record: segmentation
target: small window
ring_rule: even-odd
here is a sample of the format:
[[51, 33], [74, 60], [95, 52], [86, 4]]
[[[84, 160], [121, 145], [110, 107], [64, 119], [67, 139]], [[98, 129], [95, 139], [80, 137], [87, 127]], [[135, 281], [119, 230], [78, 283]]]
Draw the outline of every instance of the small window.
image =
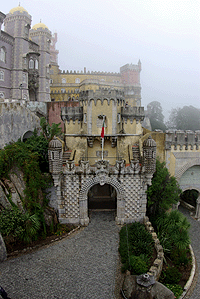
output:
[[34, 61], [35, 60], [31, 59], [29, 61], [29, 69], [34, 69]]
[[65, 93], [65, 89], [62, 88], [61, 91], [61, 93]]
[[0, 54], [0, 60], [4, 62], [6, 62], [6, 52], [4, 47], [1, 47]]
[[1, 92], [0, 90], [0, 99], [4, 99], [5, 97], [5, 96], [4, 92]]
[[0, 81], [4, 81], [4, 71], [0, 71]]
[[75, 93], [79, 93], [79, 89], [75, 89]]
[[78, 78], [76, 78], [75, 81], [75, 83], [80, 83], [80, 79]]
[[53, 79], [50, 79], [50, 84], [53, 84]]
[[117, 115], [117, 123], [120, 123], [121, 121], [121, 114], [119, 112]]
[[62, 83], [66, 83], [66, 79], [64, 78], [62, 78]]
[[35, 69], [38, 69], [38, 60], [35, 60]]

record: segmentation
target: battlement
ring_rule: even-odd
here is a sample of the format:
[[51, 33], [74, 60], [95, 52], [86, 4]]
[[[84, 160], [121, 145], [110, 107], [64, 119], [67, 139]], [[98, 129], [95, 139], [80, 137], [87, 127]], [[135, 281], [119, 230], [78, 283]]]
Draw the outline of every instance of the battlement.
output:
[[166, 131], [166, 133], [165, 150], [170, 150], [172, 145], [174, 145], [174, 149], [177, 150], [177, 147], [178, 145], [181, 151], [183, 148], [183, 146], [185, 146], [185, 150], [188, 150], [189, 148], [188, 149], [189, 145], [191, 150], [195, 148], [193, 147], [196, 146], [196, 149], [199, 149], [200, 141], [200, 130], [194, 132], [189, 130], [185, 131], [179, 130], [170, 130]]
[[72, 74], [77, 75], [77, 74], [82, 75], [88, 74], [92, 75], [96, 75], [111, 76], [113, 75], [114, 76], [118, 75], [119, 77], [120, 75], [119, 71], [118, 73], [116, 72], [111, 72], [95, 71], [85, 71], [87, 70], [82, 71], [78, 71], [74, 70], [75, 71], [69, 70], [63, 70], [59, 72], [62, 74], [69, 74], [74, 75]]
[[62, 107], [61, 110], [61, 117], [62, 121], [65, 121], [70, 122], [70, 120], [73, 120], [74, 123], [76, 120], [81, 121], [83, 121], [83, 107]]
[[95, 91], [91, 90], [81, 91], [80, 94], [80, 100], [83, 101], [87, 101], [94, 100], [95, 102], [95, 106], [97, 100], [101, 100], [103, 105], [103, 103], [104, 100], [108, 100], [108, 105], [111, 99], [112, 100], [120, 102], [118, 101], [123, 101], [124, 99], [124, 93], [123, 91], [118, 89], [104, 88], [98, 88], [100, 89]]
[[133, 121], [133, 119], [136, 119], [136, 121], [143, 120], [145, 115], [144, 112], [144, 107], [131, 107], [127, 106], [129, 107], [122, 107], [121, 110], [121, 114], [122, 120], [127, 121], [127, 119], [131, 119], [129, 120]]

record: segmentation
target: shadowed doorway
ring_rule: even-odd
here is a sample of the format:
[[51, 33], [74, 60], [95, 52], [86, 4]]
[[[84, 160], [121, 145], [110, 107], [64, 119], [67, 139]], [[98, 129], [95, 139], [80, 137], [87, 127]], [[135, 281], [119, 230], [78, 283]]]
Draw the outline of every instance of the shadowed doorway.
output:
[[117, 196], [115, 188], [108, 184], [106, 184], [102, 186], [100, 184], [96, 184], [89, 190], [88, 195], [88, 208], [89, 210], [93, 209], [98, 210], [113, 210], [117, 208]]

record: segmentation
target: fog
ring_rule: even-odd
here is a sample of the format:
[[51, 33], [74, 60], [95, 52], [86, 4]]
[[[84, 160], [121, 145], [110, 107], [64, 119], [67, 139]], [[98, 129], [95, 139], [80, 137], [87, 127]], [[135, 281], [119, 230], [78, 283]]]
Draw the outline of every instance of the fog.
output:
[[[142, 95], [142, 106], [146, 107], [151, 101], [159, 101], [162, 106], [164, 115], [168, 116], [169, 111], [173, 108], [189, 105], [200, 108], [200, 0], [95, 0], [64, 0], [50, 1], [25, 0], [20, 3], [32, 16], [32, 25], [41, 21], [46, 24], [51, 31], [58, 33], [57, 49], [59, 50], [58, 62], [61, 70], [83, 70], [85, 66], [88, 71], [102, 71], [119, 72], [120, 67], [128, 63], [137, 64], [140, 58], [142, 65], [141, 77]], [[6, 15], [13, 7], [17, 7], [19, 3], [13, 0], [6, 0], [0, 9]]]

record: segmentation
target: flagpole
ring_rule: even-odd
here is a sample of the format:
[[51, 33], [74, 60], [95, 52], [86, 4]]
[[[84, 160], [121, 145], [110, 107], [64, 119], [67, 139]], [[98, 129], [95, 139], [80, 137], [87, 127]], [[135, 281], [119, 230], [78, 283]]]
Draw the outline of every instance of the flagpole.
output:
[[103, 117], [102, 130], [101, 134], [102, 142], [102, 161], [103, 159], [103, 154], [104, 140], [104, 129], [105, 123], [104, 125], [105, 117], [104, 115]]

